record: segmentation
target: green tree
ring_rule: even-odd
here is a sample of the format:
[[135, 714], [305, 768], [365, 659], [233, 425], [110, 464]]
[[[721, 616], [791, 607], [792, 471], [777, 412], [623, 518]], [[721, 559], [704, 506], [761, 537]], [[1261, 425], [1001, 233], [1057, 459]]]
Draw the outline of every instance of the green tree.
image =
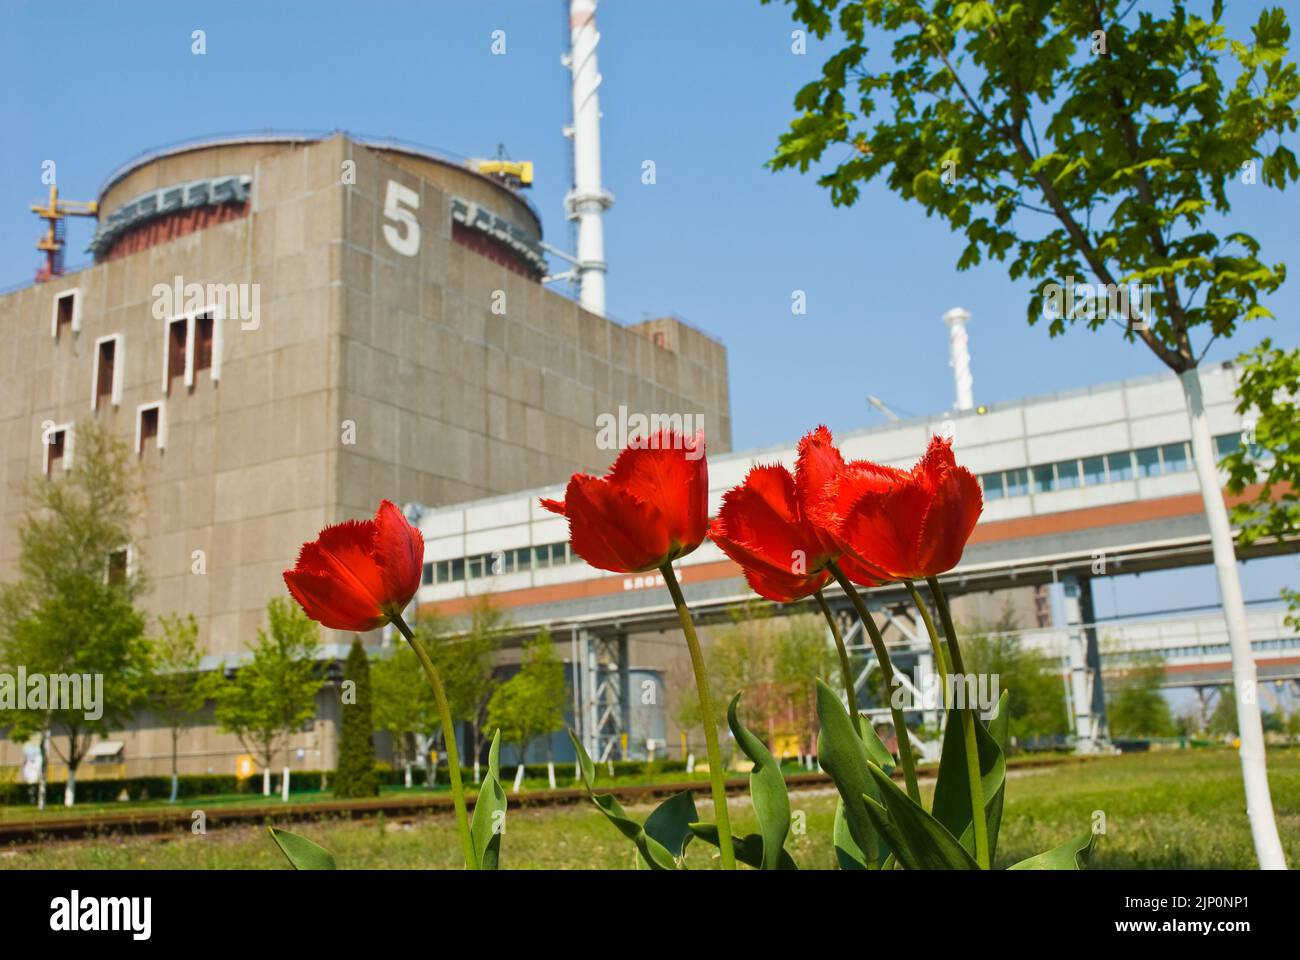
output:
[[[1289, 27], [1281, 9], [1263, 10], [1247, 41], [1230, 41], [1221, 22], [1224, 3], [1214, 0], [1208, 20], [1175, 0], [1153, 13], [1125, 0], [1031, 0], [1002, 4], [940, 0], [789, 0], [796, 20], [821, 39], [838, 30], [844, 44], [794, 99], [798, 115], [780, 139], [771, 167], [806, 170], [836, 147], [839, 161], [819, 178], [837, 205], [853, 204], [865, 183], [881, 177], [890, 189], [937, 215], [969, 241], [956, 265], [965, 270], [985, 258], [1008, 259], [1011, 279], [1034, 282], [1026, 300], [1029, 323], [1045, 319], [1054, 337], [1077, 323], [1142, 343], [1180, 379], [1236, 673], [1242, 683], [1253, 682], [1254, 669], [1229, 521], [1218, 478], [1197, 368], [1210, 344], [1252, 319], [1272, 316], [1259, 300], [1283, 283], [1286, 268], [1261, 261], [1258, 241], [1238, 229], [1216, 234], [1210, 217], [1227, 217], [1238, 178], [1281, 190], [1300, 176], [1300, 165], [1282, 137], [1296, 128], [1300, 75], [1288, 57]], [[1240, 752], [1250, 825], [1262, 868], [1286, 865], [1270, 801], [1258, 704], [1238, 703], [1243, 744]], [[893, 65], [866, 61], [877, 36], [889, 44]], [[1132, 310], [1130, 286], [1143, 290], [1142, 309]]]
[[[482, 731], [488, 702], [496, 685], [495, 660], [510, 624], [509, 613], [493, 604], [490, 596], [482, 595], [472, 608], [467, 628], [461, 633], [453, 633], [449, 624], [440, 617], [423, 617], [414, 630], [417, 640], [425, 646], [442, 679], [452, 717], [468, 725], [472, 738], [472, 754], [476, 783], [479, 778], [480, 754], [483, 747]], [[443, 737], [455, 734], [443, 731]]]
[[1232, 686], [1223, 686], [1218, 689], [1219, 696], [1215, 708], [1207, 722], [1207, 731], [1212, 734], [1223, 736], [1229, 736], [1237, 734], [1236, 719], [1236, 698]]
[[1014, 615], [1008, 606], [994, 622], [975, 621], [961, 629], [961, 647], [968, 672], [998, 676], [999, 690], [1008, 691], [1009, 734], [1016, 739], [1067, 734], [1071, 728], [1071, 722], [1066, 710], [1062, 681], [1059, 668], [1053, 659], [1040, 652], [1025, 649], [1018, 634]]
[[[554, 650], [549, 631], [544, 630], [532, 639], [524, 642], [522, 664], [518, 672], [499, 686], [491, 696], [487, 710], [487, 728], [501, 730], [502, 739], [516, 747], [519, 767], [523, 768], [530, 745], [539, 738], [545, 738], [548, 763], [554, 778], [550, 734], [564, 728], [567, 693], [564, 665]], [[516, 790], [522, 778], [516, 775]]]
[[[1234, 507], [1233, 519], [1240, 525], [1239, 540], [1246, 545], [1265, 537], [1294, 537], [1300, 535], [1300, 349], [1282, 350], [1266, 338], [1259, 346], [1238, 358], [1238, 411], [1254, 426], [1222, 463], [1229, 472], [1228, 491], [1241, 496], [1253, 485], [1260, 484], [1254, 496]], [[1291, 627], [1300, 631], [1300, 592], [1284, 588], [1283, 595], [1292, 613], [1286, 620]]]
[[18, 524], [17, 580], [0, 586], [0, 659], [12, 673], [22, 668], [29, 677], [45, 677], [47, 695], [39, 705], [29, 696], [27, 710], [8, 710], [9, 736], [19, 743], [40, 735], [42, 747], [40, 802], [44, 805], [47, 744], [66, 765], [65, 805], [75, 804], [76, 774], [95, 737], [117, 730], [146, 696], [149, 684], [149, 649], [144, 633], [145, 620], [134, 604], [147, 587], [138, 559], [132, 564], [132, 532], [139, 516], [140, 480], [128, 446], [93, 421], [75, 426], [75, 455], [70, 469], [25, 483], [26, 509]]
[[344, 668], [341, 692], [341, 718], [338, 760], [334, 784], [334, 796], [345, 798], [376, 796], [379, 792], [373, 741], [372, 691], [370, 664], [359, 638], [354, 637]]
[[263, 794], [270, 794], [270, 771], [277, 750], [316, 713], [315, 697], [322, 684], [315, 659], [319, 644], [319, 629], [316, 623], [308, 619], [297, 604], [286, 598], [276, 597], [269, 601], [267, 608], [268, 628], [257, 630], [257, 639], [251, 646], [252, 659], [238, 668], [233, 679], [226, 682], [217, 690], [216, 718], [221, 729], [234, 734], [263, 768]]
[[824, 620], [817, 614], [799, 614], [788, 617], [778, 636], [773, 665], [773, 678], [780, 693], [781, 705], [775, 709], [779, 723], [810, 753], [815, 753], [815, 743], [818, 730], [816, 707], [816, 678], [833, 684], [839, 671], [838, 657]]
[[172, 782], [169, 802], [176, 802], [178, 794], [178, 745], [180, 736], [215, 695], [221, 681], [221, 674], [213, 672], [204, 673], [200, 669], [203, 651], [199, 643], [199, 627], [192, 613], [183, 616], [172, 614], [159, 617], [160, 634], [151, 641], [151, 681], [149, 694], [151, 711], [166, 723], [170, 733]]
[[1164, 658], [1156, 654], [1131, 656], [1128, 665], [1108, 689], [1107, 710], [1112, 735], [1123, 737], [1149, 737], [1172, 736], [1179, 732], [1169, 705], [1162, 691], [1165, 669]]
[[373, 699], [373, 716], [375, 727], [392, 735], [400, 760], [406, 766], [406, 785], [411, 786], [411, 766], [419, 754], [419, 738], [432, 736], [440, 730], [440, 720], [434, 696], [415, 653], [406, 643], [392, 650], [392, 655], [373, 664], [371, 672]]

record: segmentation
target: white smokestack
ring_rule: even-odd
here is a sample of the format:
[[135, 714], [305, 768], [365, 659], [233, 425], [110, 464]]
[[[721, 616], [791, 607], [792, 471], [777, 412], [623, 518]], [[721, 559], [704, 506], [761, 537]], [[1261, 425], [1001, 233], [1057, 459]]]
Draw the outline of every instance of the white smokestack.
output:
[[577, 272], [580, 306], [600, 316], [605, 314], [605, 266], [603, 237], [603, 212], [613, 203], [613, 197], [601, 186], [601, 172], [598, 88], [602, 80], [597, 67], [596, 49], [599, 42], [595, 19], [596, 0], [570, 0], [570, 29], [571, 47], [566, 63], [572, 74], [573, 118], [574, 184], [566, 199], [567, 217], [578, 221]]
[[942, 318], [949, 328], [950, 365], [953, 370], [955, 393], [955, 409], [959, 411], [970, 410], [973, 406], [971, 363], [966, 325], [971, 315], [965, 310], [958, 307], [947, 312]]

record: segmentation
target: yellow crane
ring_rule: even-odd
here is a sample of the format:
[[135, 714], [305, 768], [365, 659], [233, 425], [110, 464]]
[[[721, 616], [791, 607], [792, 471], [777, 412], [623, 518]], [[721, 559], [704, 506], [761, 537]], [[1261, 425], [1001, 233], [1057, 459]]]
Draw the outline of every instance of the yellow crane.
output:
[[59, 200], [56, 184], [51, 183], [48, 203], [45, 207], [35, 203], [31, 204], [31, 211], [48, 222], [46, 234], [36, 242], [36, 248], [46, 254], [46, 262], [36, 273], [36, 282], [44, 282], [63, 273], [63, 250], [65, 239], [63, 220], [68, 216], [97, 216], [98, 206], [96, 202]]

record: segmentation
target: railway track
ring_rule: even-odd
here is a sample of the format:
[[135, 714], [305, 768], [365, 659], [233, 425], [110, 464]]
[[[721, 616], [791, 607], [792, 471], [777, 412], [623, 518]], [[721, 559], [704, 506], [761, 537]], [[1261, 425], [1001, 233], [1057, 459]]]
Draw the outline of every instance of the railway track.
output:
[[[190, 831], [196, 812], [202, 811], [206, 830], [262, 823], [283, 823], [330, 819], [364, 819], [379, 816], [399, 818], [453, 812], [450, 794], [441, 793], [412, 796], [390, 795], [371, 799], [225, 806], [208, 809], [197, 803], [178, 803], [177, 808], [109, 813], [95, 817], [64, 817], [0, 822], [0, 850], [25, 848], [43, 843], [90, 839], [113, 836], [147, 836]], [[625, 804], [643, 803], [685, 791], [708, 797], [711, 787], [707, 780], [611, 787], [607, 790]], [[509, 794], [509, 802], [514, 808], [558, 806], [570, 806], [588, 801], [586, 790], [579, 787]], [[799, 773], [785, 777], [791, 791], [832, 785], [831, 777], [822, 773]], [[1077, 760], [1073, 756], [1033, 758], [1012, 765], [1013, 770], [1055, 766]], [[741, 776], [725, 781], [728, 795], [748, 792], [748, 778]], [[922, 780], [934, 775], [933, 769], [918, 771]], [[476, 796], [471, 792], [466, 801], [472, 809]]]

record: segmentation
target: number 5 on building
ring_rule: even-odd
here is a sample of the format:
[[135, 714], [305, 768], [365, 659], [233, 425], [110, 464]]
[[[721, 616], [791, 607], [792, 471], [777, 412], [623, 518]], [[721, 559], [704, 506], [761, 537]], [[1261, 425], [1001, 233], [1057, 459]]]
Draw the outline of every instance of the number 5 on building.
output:
[[420, 227], [413, 211], [419, 210], [419, 193], [392, 180], [388, 180], [385, 200], [384, 215], [386, 219], [394, 221], [404, 229], [400, 230], [392, 224], [384, 224], [383, 229], [384, 236], [389, 245], [398, 253], [407, 256], [415, 256], [418, 252], [420, 244]]

